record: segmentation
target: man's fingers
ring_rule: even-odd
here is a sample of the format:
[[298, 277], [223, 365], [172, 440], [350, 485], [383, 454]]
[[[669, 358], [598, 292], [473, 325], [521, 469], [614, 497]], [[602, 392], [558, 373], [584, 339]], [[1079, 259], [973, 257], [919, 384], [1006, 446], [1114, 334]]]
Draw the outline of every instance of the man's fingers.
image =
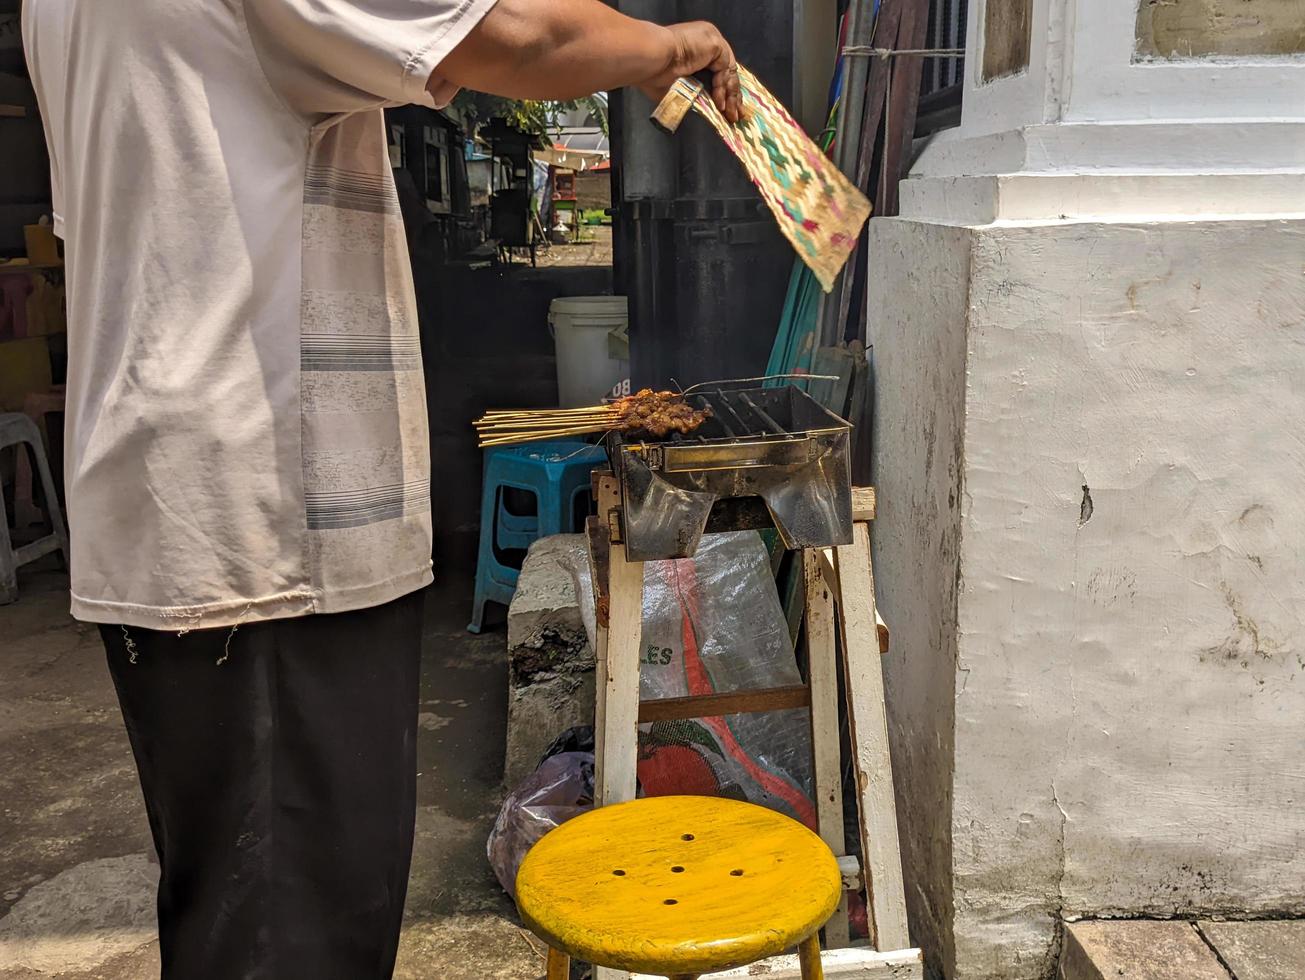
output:
[[722, 112], [731, 123], [737, 123], [741, 116], [741, 94], [738, 73], [738, 66], [732, 49], [721, 35], [718, 55], [712, 66], [715, 71], [714, 82], [718, 92], [716, 100]]
[[707, 67], [714, 72], [724, 72], [735, 66], [734, 54], [730, 46], [719, 33], [712, 28], [717, 40], [715, 56]]
[[730, 107], [727, 88], [724, 82], [724, 73], [718, 73], [713, 76], [712, 99], [716, 106], [729, 122], [737, 121], [730, 116]]
[[670, 26], [675, 37], [677, 52], [671, 67], [672, 75], [691, 75], [704, 69], [711, 72], [710, 96], [724, 117], [731, 123], [737, 123], [742, 115], [742, 100], [738, 77], [738, 68], [732, 48], [716, 28], [709, 23], [700, 21]]
[[742, 98], [736, 65], [729, 69], [715, 73], [713, 77], [712, 97], [714, 102], [728, 121], [734, 123], [740, 120], [742, 113]]

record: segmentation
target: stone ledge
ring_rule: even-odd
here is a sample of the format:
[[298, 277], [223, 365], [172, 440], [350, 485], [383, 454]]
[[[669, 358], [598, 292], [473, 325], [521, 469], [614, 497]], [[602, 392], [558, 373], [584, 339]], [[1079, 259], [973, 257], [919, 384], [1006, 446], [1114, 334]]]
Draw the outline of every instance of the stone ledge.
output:
[[544, 537], [533, 544], [524, 563], [508, 618], [509, 696], [504, 782], [510, 789], [532, 772], [550, 743], [567, 728], [594, 723], [594, 657], [580, 613], [575, 587], [569, 568], [588, 559], [584, 535]]
[[1305, 210], [1305, 172], [1249, 172], [1241, 173], [1019, 173], [977, 176], [916, 176], [901, 183], [901, 218], [961, 225], [984, 225], [996, 222], [1101, 221], [1242, 220], [1255, 215], [1298, 216]]
[[1040, 124], [994, 133], [967, 135], [963, 128], [942, 131], [923, 145], [909, 176], [967, 176], [1022, 173], [1135, 173], [1143, 172], [1238, 173], [1252, 167], [1260, 171], [1299, 171], [1305, 167], [1305, 119], [1180, 120], [1135, 122], [1081, 122]]
[[1182, 921], [1085, 921], [1067, 924], [1057, 980], [1231, 980], [1228, 973], [1201, 937], [1193, 923]]
[[1207, 941], [1218, 950], [1219, 955], [1239, 980], [1300, 980], [1305, 977], [1305, 920], [1276, 920], [1272, 921], [1202, 921], [1197, 925]]

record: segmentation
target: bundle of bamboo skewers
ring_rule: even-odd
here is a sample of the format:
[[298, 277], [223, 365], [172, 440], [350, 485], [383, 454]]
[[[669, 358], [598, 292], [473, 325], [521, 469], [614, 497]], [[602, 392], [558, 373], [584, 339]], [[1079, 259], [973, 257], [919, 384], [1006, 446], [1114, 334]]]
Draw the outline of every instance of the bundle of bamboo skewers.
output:
[[688, 433], [696, 429], [712, 416], [710, 406], [694, 409], [680, 392], [644, 390], [605, 404], [580, 408], [554, 409], [491, 410], [475, 422], [481, 447], [501, 446], [615, 431], [630, 432], [646, 432], [657, 438], [663, 438], [672, 432]]
[[491, 410], [474, 423], [478, 433], [481, 447], [506, 445], [606, 432], [616, 427], [623, 415], [614, 403], [573, 409], [527, 410]]

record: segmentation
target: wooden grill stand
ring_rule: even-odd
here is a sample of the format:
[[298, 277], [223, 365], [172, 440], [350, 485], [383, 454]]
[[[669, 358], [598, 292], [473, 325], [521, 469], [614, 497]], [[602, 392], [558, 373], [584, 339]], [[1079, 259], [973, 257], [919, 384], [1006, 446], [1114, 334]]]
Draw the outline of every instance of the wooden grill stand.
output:
[[[871, 948], [849, 948], [847, 891], [826, 928], [826, 976], [883, 980], [918, 980], [922, 975], [920, 951], [910, 947], [889, 745], [881, 655], [888, 651], [888, 631], [876, 613], [869, 529], [876, 508], [873, 488], [853, 489], [854, 538], [852, 544], [828, 549], [806, 549], [803, 554], [808, 671], [805, 685], [643, 701], [639, 686], [643, 576], [643, 563], [627, 561], [622, 539], [619, 483], [609, 471], [596, 471], [593, 478], [598, 515], [588, 519], [587, 532], [597, 610], [595, 803], [600, 806], [636, 798], [638, 724], [805, 707], [810, 709], [815, 797], [819, 834], [838, 857], [848, 891], [866, 887]], [[847, 708], [858, 797], [860, 853], [845, 856], [837, 657], [841, 647]], [[770, 961], [772, 980], [800, 976], [795, 956]], [[626, 973], [598, 967], [596, 980], [616, 980]], [[746, 967], [717, 977], [749, 976]]]

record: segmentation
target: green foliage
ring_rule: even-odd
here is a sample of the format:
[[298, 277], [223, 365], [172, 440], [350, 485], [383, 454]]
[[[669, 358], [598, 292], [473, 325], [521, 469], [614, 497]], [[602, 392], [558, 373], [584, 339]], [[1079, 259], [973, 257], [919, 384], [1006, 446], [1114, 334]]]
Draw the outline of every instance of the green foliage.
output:
[[474, 126], [488, 123], [491, 118], [503, 118], [512, 126], [528, 134], [548, 138], [558, 129], [558, 120], [564, 113], [581, 107], [597, 117], [605, 136], [608, 131], [607, 107], [602, 100], [594, 96], [568, 101], [545, 101], [508, 99], [467, 90], [462, 90], [455, 99], [453, 104], [464, 113]]

